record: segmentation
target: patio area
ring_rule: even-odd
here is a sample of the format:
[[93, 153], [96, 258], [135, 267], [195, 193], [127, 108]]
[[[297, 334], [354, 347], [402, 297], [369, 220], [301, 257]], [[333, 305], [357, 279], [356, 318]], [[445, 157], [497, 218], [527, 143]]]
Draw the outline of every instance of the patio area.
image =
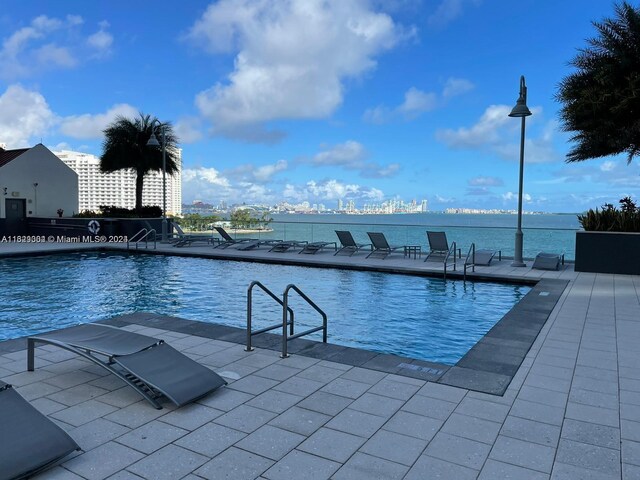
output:
[[[502, 397], [363, 366], [367, 361], [341, 362], [338, 356], [315, 357], [297, 354], [282, 360], [278, 352], [264, 347], [245, 353], [243, 345], [221, 339], [207, 324], [196, 330], [179, 321], [151, 314], [130, 315], [113, 321], [126, 329], [159, 338], [222, 375], [230, 384], [188, 407], [156, 410], [123, 383], [87, 361], [50, 345], [36, 348], [36, 372], [26, 372], [27, 356], [23, 339], [0, 342], [0, 377], [67, 431], [83, 449], [37, 479], [199, 479], [302, 479], [434, 479], [640, 479], [640, 276], [575, 273], [571, 264], [556, 272], [510, 267], [510, 261], [504, 261], [475, 269], [478, 278], [515, 281], [541, 278], [567, 280], [568, 284]], [[237, 258], [267, 262], [363, 268], [409, 273], [436, 273], [442, 266], [395, 254], [385, 260], [331, 255], [329, 251], [311, 255], [213, 249], [196, 245], [182, 249], [161, 245], [156, 253]], [[1, 245], [0, 255], [102, 247], [122, 250], [122, 245]]]

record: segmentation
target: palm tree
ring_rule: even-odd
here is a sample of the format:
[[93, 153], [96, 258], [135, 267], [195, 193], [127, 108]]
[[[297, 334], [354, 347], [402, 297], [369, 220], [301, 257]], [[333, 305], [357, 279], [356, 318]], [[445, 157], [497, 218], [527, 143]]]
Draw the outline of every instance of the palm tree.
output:
[[[131, 119], [119, 115], [104, 131], [103, 152], [101, 156], [100, 169], [102, 173], [111, 173], [119, 170], [130, 169], [136, 172], [136, 199], [135, 206], [137, 213], [141, 214], [144, 176], [151, 171], [162, 171], [162, 147], [152, 147], [147, 145], [155, 126], [159, 124], [164, 127], [166, 146], [166, 174], [170, 175], [178, 172], [178, 141], [170, 122], [161, 123], [154, 117], [139, 112], [139, 118]], [[158, 133], [161, 128], [157, 128]]]
[[615, 6], [615, 19], [607, 18], [600, 22], [593, 22], [599, 36], [588, 40], [588, 47], [580, 50], [570, 64], [578, 69], [560, 82], [556, 99], [564, 104], [560, 112], [563, 130], [572, 133], [571, 140], [577, 143], [567, 155], [567, 162], [572, 162], [625, 153], [629, 164], [640, 151], [640, 10], [624, 2]]

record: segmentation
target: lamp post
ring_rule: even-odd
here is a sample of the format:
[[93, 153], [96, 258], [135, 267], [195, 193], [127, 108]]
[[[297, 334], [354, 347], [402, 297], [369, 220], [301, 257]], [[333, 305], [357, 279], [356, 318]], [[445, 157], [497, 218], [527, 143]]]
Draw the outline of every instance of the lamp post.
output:
[[519, 183], [518, 209], [517, 230], [515, 236], [515, 245], [514, 260], [511, 266], [516, 267], [525, 267], [526, 265], [523, 261], [523, 243], [522, 220], [523, 180], [524, 158], [525, 132], [525, 118], [533, 114], [526, 105], [527, 95], [527, 89], [524, 76], [520, 77], [520, 88], [519, 97], [513, 109], [509, 114], [509, 117], [521, 118], [521, 131], [520, 154]]
[[[152, 132], [146, 146], [154, 146], [152, 147], [162, 146], [162, 169], [163, 191], [162, 227], [161, 238], [161, 242], [166, 243], [167, 241], [168, 229], [168, 225], [166, 213], [166, 147], [165, 126], [157, 120], [152, 125]], [[162, 143], [160, 144], [155, 136], [156, 122], [160, 128]]]

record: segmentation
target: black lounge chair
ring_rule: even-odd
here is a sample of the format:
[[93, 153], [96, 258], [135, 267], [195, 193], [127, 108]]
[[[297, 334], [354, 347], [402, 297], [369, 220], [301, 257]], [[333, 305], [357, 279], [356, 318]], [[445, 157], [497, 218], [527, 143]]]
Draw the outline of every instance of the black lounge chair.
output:
[[229, 234], [223, 227], [216, 226], [214, 228], [223, 239], [213, 248], [221, 248], [225, 249], [231, 246], [236, 246], [242, 250], [246, 250], [257, 247], [260, 243], [260, 239], [252, 238], [246, 238], [239, 240], [233, 238]]
[[337, 250], [337, 246], [336, 242], [322, 242], [313, 242], [306, 244], [304, 248], [298, 254], [306, 253], [304, 254], [314, 254], [328, 246], [331, 245], [333, 246], [334, 250]]
[[73, 352], [99, 365], [120, 378], [135, 390], [157, 409], [161, 409], [158, 399], [163, 396], [170, 400], [177, 406], [182, 406], [199, 399], [227, 383], [224, 379], [209, 369], [174, 349], [161, 340], [109, 326], [89, 323], [28, 338], [28, 371], [34, 371], [34, 351], [36, 343], [51, 344]]
[[542, 252], [537, 255], [531, 268], [533, 269], [550, 270], [559, 270], [561, 263], [564, 265], [564, 255], [557, 254], [553, 253], [546, 253]]
[[[431, 256], [435, 256], [446, 257], [450, 251], [450, 247], [445, 232], [441, 231], [426, 231], [427, 237], [429, 245], [429, 252], [426, 257], [424, 261], [426, 262]], [[459, 248], [457, 254], [459, 259], [461, 257], [461, 252]], [[455, 250], [455, 242], [453, 242], [452, 246]], [[454, 251], [454, 256], [456, 253]]]
[[373, 250], [372, 244], [362, 244], [356, 243], [350, 231], [335, 231], [341, 244], [341, 248], [337, 250], [334, 254], [334, 256], [339, 254], [343, 252], [347, 252], [351, 256], [358, 251], [364, 247], [368, 247]]
[[406, 246], [393, 246], [388, 243], [384, 234], [377, 232], [366, 232], [372, 242], [372, 251], [365, 257], [368, 258], [371, 256], [379, 256], [383, 259], [385, 258], [393, 252], [400, 249], [404, 249]]
[[291, 240], [289, 241], [283, 241], [279, 242], [272, 246], [269, 252], [285, 252], [293, 248], [303, 248], [309, 243], [306, 241], [299, 241]]
[[76, 443], [67, 433], [41, 413], [14, 390], [10, 385], [0, 381], [0, 480], [21, 479], [29, 477], [50, 467], [74, 451], [80, 449]]
[[464, 265], [471, 264], [478, 266], [490, 266], [491, 262], [495, 256], [497, 252], [495, 250], [482, 249], [475, 250], [475, 254], [470, 255]]
[[182, 229], [178, 223], [172, 222], [173, 227], [177, 233], [172, 236], [173, 245], [176, 247], [180, 247], [189, 246], [194, 243], [201, 242], [199, 243], [213, 244], [217, 239], [213, 237], [213, 233], [209, 235], [186, 234]]

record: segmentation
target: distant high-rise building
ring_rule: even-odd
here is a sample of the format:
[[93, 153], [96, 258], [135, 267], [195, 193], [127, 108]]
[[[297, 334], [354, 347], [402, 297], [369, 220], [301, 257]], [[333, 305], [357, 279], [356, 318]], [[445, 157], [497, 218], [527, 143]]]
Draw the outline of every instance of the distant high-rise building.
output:
[[341, 211], [343, 210], [343, 201], [342, 199], [338, 199], [338, 210]]
[[348, 200], [347, 205], [347, 212], [355, 212], [356, 208], [355, 209], [355, 204], [354, 200]]
[[428, 211], [428, 201], [425, 199], [423, 199], [421, 203], [421, 212], [424, 213]]
[[[97, 211], [101, 205], [114, 206], [124, 208], [135, 208], [135, 186], [136, 174], [130, 170], [122, 170], [108, 174], [100, 173], [100, 159], [93, 155], [81, 152], [62, 150], [53, 153], [78, 174], [79, 204], [79, 211]], [[166, 207], [168, 215], [180, 215], [182, 211], [181, 171], [182, 167], [181, 149], [178, 149], [178, 172], [174, 175], [166, 175]], [[151, 172], [145, 176], [143, 191], [143, 205], [155, 205], [163, 208], [163, 176], [161, 172]]]

